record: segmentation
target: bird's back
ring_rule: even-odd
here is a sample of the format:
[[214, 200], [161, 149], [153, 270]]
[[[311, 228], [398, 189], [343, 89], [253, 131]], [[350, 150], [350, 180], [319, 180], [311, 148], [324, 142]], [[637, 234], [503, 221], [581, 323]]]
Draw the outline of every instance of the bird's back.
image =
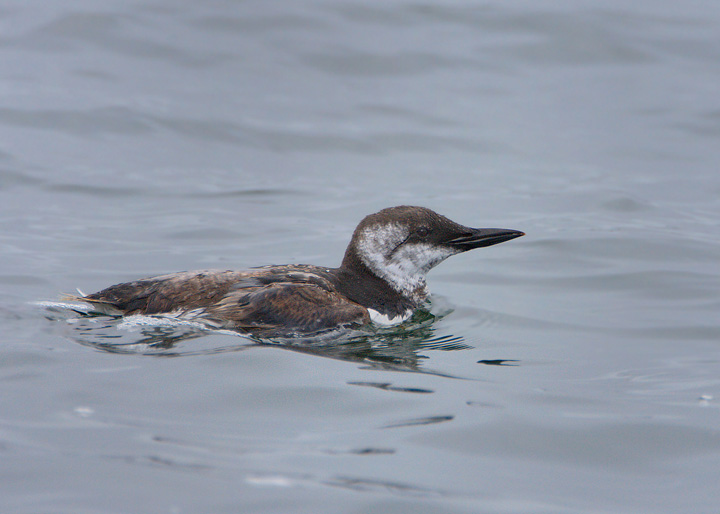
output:
[[78, 299], [93, 304], [99, 311], [118, 315], [141, 314], [157, 314], [192, 315], [226, 328], [283, 333], [316, 331], [354, 322], [363, 323], [368, 321], [368, 310], [342, 295], [336, 290], [334, 270], [315, 266], [303, 265], [269, 266], [242, 271], [207, 270], [175, 273], [111, 286], [101, 291]]

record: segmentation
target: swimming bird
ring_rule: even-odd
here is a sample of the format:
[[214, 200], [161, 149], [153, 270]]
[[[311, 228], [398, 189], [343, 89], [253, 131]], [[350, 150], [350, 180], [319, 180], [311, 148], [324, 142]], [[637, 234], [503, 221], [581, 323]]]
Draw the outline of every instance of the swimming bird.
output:
[[426, 284], [426, 273], [451, 255], [504, 242], [525, 235], [517, 230], [486, 228], [470, 228], [459, 224], [425, 207], [398, 206], [384, 209], [364, 218], [355, 229], [340, 266], [336, 268], [308, 265], [271, 265], [242, 271], [220, 270], [186, 271], [117, 284], [92, 294], [69, 297], [90, 304], [98, 312], [117, 316], [134, 314], [179, 316], [201, 320], [212, 326], [242, 331], [264, 336], [312, 334], [338, 327], [372, 323], [391, 325], [406, 320], [427, 301], [429, 294]]

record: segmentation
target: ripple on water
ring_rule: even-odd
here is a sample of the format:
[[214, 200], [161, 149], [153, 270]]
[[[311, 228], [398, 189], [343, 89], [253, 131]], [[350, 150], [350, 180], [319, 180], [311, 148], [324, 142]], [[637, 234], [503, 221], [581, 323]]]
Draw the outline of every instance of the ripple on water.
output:
[[[135, 315], [123, 317], [115, 317], [95, 314], [86, 304], [71, 304], [60, 302], [37, 302], [36, 306], [42, 310], [48, 319], [62, 327], [64, 336], [82, 345], [111, 353], [165, 356], [187, 356], [240, 351], [258, 347], [277, 347], [308, 354], [360, 363], [371, 368], [439, 374], [444, 373], [424, 368], [423, 363], [426, 358], [421, 351], [458, 351], [470, 349], [461, 337], [448, 334], [437, 334], [434, 324], [449, 312], [445, 305], [436, 315], [426, 311], [419, 311], [409, 320], [396, 327], [382, 327], [368, 326], [330, 331], [311, 336], [266, 339], [235, 331], [214, 329], [200, 322], [172, 317]], [[398, 391], [402, 390], [385, 383], [359, 382], [354, 385], [370, 385], [383, 389]], [[427, 392], [421, 389], [405, 388], [404, 392]]]

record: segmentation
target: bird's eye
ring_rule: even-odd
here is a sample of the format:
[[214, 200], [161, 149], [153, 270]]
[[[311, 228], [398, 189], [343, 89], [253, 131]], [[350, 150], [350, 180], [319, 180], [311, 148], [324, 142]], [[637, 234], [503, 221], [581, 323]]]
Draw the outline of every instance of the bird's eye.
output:
[[417, 236], [424, 238], [428, 236], [430, 232], [429, 228], [424, 226], [419, 228], [416, 231]]

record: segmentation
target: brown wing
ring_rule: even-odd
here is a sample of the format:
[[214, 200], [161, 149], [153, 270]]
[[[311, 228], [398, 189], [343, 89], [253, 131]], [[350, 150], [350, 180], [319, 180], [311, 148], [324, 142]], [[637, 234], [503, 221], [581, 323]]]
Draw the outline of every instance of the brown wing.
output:
[[233, 290], [220, 301], [206, 308], [203, 317], [220, 321], [229, 328], [234, 328], [269, 334], [311, 333], [351, 323], [366, 323], [370, 321], [367, 309], [335, 292], [314, 284], [306, 283], [277, 282], [258, 288]]
[[90, 295], [71, 298], [93, 304], [99, 311], [114, 315], [145, 314], [198, 311], [197, 315], [224, 327], [271, 333], [313, 332], [353, 322], [364, 323], [369, 322], [369, 315], [365, 308], [335, 292], [328, 269], [307, 265], [271, 266], [244, 271], [201, 271], [176, 273], [115, 285]]
[[110, 314], [151, 314], [166, 313], [179, 310], [186, 311], [205, 307], [220, 300], [229, 290], [252, 278], [252, 272], [223, 271], [212, 270], [206, 271], [180, 272], [111, 286], [101, 291], [82, 297], [75, 297], [75, 299], [93, 304], [101, 310]]

